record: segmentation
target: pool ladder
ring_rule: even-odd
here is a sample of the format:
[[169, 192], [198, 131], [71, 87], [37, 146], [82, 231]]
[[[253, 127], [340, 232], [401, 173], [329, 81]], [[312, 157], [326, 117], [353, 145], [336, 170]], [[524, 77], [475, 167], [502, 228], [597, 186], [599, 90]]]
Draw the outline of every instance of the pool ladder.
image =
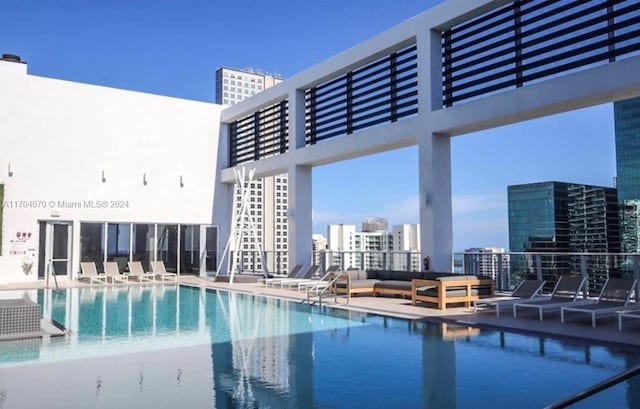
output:
[[[334, 302], [337, 303], [338, 295], [334, 288], [336, 281], [343, 275], [339, 273], [334, 276], [322, 290], [318, 291], [318, 289], [313, 287], [307, 289], [307, 293], [306, 304], [313, 305], [317, 302], [320, 307], [322, 306], [322, 301], [325, 294], [334, 295]], [[317, 301], [311, 301], [311, 295], [313, 291], [318, 298]], [[349, 297], [347, 297], [347, 303], [349, 303]], [[305, 299], [301, 302], [304, 303]]]

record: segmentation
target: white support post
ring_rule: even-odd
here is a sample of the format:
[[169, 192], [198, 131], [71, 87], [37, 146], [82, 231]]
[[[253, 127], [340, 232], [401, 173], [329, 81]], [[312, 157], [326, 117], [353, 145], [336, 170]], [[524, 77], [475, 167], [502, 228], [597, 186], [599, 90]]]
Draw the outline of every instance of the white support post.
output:
[[420, 237], [422, 257], [430, 257], [430, 270], [448, 272], [452, 271], [452, 255], [453, 243], [452, 220], [451, 179], [450, 150], [450, 137], [445, 135], [432, 134], [420, 139], [419, 148], [420, 224]]
[[288, 178], [288, 200], [289, 206], [287, 215], [288, 219], [288, 257], [290, 266], [301, 265], [310, 265], [312, 262], [312, 167], [296, 165], [289, 169]]
[[289, 130], [289, 146], [291, 150], [304, 148], [306, 146], [305, 117], [305, 101], [304, 90], [295, 90], [289, 93]]
[[[452, 219], [450, 139], [449, 135], [437, 134], [428, 129], [429, 124], [425, 124], [425, 133], [418, 138], [419, 164], [420, 238], [422, 257], [430, 257], [430, 270], [447, 272], [452, 271], [453, 236]], [[441, 35], [435, 31], [426, 31], [419, 34], [416, 40], [418, 57], [418, 82], [420, 89], [427, 91], [420, 94], [419, 105], [419, 113], [426, 114], [442, 108], [442, 66]]]

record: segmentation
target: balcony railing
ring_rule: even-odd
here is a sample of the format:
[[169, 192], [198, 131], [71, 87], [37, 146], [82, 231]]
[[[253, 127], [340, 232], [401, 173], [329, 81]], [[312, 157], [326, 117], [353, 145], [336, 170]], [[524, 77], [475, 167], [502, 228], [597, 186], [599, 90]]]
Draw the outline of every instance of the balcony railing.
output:
[[[621, 276], [640, 277], [640, 253], [581, 253], [519, 252], [503, 253], [465, 252], [453, 254], [452, 271], [459, 274], [471, 274], [495, 278], [497, 291], [511, 291], [523, 278], [535, 278], [547, 281], [545, 291], [551, 291], [558, 278], [564, 274], [576, 274], [588, 277], [588, 292], [590, 296], [597, 296], [607, 278], [611, 276]], [[336, 251], [325, 250], [314, 252], [310, 262], [320, 266], [318, 273], [322, 275], [327, 268], [336, 264], [341, 272], [350, 269], [416, 271], [422, 270], [422, 265], [420, 251]], [[287, 251], [264, 251], [264, 262], [257, 251], [242, 251], [241, 262], [237, 269], [242, 272], [251, 272], [262, 271], [262, 264], [266, 262], [266, 268], [270, 273], [285, 274], [294, 266], [289, 262]]]
[[546, 290], [551, 291], [559, 276], [563, 274], [577, 274], [588, 277], [588, 293], [592, 296], [597, 296], [607, 278], [611, 275], [637, 277], [640, 271], [640, 254], [632, 253], [580, 253], [518, 252], [504, 253], [467, 252], [463, 253], [454, 253], [453, 271], [462, 274], [473, 274], [490, 276], [496, 280], [496, 289], [505, 291], [513, 289], [523, 278], [535, 278], [547, 281]]

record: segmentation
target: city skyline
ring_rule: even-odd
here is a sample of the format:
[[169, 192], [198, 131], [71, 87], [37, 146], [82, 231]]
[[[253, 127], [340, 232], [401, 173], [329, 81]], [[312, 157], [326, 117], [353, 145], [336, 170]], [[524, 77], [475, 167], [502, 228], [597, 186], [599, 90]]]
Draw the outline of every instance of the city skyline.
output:
[[[3, 4], [0, 8], [6, 18], [0, 30], [4, 52], [19, 54], [28, 62], [31, 74], [198, 100], [214, 101], [214, 71], [221, 66], [245, 67], [251, 66], [282, 74], [285, 78], [439, 3], [435, 1], [404, 1], [401, 8], [393, 1], [377, 1], [375, 7], [365, 0], [349, 2], [349, 9], [337, 1], [300, 5], [295, 2], [279, 1], [269, 6], [247, 2], [191, 2], [187, 5], [170, 1], [158, 6], [155, 2], [138, 1], [131, 4], [87, 3], [69, 0], [53, 5], [27, 1]], [[476, 247], [508, 247], [507, 208], [507, 185], [548, 180], [612, 186], [615, 170], [613, 107], [609, 104], [452, 139], [452, 170], [454, 250]], [[381, 215], [389, 217], [390, 224], [419, 223], [417, 148], [412, 147], [369, 157], [314, 168], [313, 204], [315, 232], [323, 233], [324, 226], [337, 222], [357, 224], [363, 217]], [[234, 41], [216, 41], [216, 35], [234, 32]], [[227, 19], [214, 18], [223, 11]], [[325, 21], [332, 21], [331, 29], [327, 30]], [[252, 27], [247, 30], [237, 30], [238, 26]], [[317, 19], [305, 18], [311, 12]], [[268, 48], [263, 44], [278, 44]]]

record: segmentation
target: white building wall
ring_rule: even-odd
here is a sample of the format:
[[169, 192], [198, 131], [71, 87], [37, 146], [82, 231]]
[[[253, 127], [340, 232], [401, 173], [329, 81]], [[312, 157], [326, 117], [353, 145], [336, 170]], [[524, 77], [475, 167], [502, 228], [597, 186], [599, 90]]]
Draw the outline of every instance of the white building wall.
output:
[[[33, 271], [37, 271], [38, 220], [61, 220], [73, 222], [73, 273], [77, 272], [79, 263], [79, 221], [115, 221], [119, 222], [209, 224], [213, 222], [214, 181], [216, 177], [220, 106], [206, 103], [27, 75], [26, 65], [0, 61], [0, 180], [5, 186], [2, 250], [4, 257], [14, 258], [8, 254], [11, 239], [18, 232], [32, 233], [25, 247], [33, 250], [36, 264]], [[38, 276], [19, 274], [7, 281], [34, 281]], [[63, 202], [79, 203], [78, 207], [66, 208]], [[105, 205], [99, 208], [87, 206], [88, 201]], [[18, 262], [4, 259], [3, 264]]]

